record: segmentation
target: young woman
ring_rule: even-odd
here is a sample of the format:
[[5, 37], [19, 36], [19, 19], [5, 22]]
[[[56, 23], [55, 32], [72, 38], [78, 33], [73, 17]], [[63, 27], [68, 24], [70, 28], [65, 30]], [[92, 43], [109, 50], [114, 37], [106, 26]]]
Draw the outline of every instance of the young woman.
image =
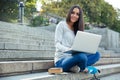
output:
[[73, 43], [76, 33], [78, 30], [83, 31], [84, 31], [83, 13], [82, 9], [77, 5], [75, 5], [71, 7], [67, 16], [66, 21], [63, 21], [59, 22], [57, 26], [56, 25], [55, 38], [55, 45], [56, 49], [54, 61], [55, 63], [55, 67], [59, 67], [63, 68], [63, 71], [68, 72], [70, 71], [75, 72], [79, 72], [81, 71], [86, 72], [88, 71], [87, 66], [93, 65], [95, 63], [99, 60], [100, 56], [99, 52], [96, 52], [96, 54], [90, 54], [82, 52], [77, 53], [73, 55], [72, 53], [66, 53], [63, 51], [69, 50], [71, 47]]

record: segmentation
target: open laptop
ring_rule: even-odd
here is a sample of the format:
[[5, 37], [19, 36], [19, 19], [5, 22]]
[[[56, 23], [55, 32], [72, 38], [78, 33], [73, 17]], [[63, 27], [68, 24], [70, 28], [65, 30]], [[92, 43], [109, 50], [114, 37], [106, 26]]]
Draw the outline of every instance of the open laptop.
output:
[[71, 48], [72, 49], [64, 52], [72, 52], [70, 51], [75, 52], [84, 52], [88, 53], [95, 54], [97, 50], [101, 40], [102, 36], [97, 34], [90, 33], [88, 32], [78, 31], [74, 40], [73, 44]]

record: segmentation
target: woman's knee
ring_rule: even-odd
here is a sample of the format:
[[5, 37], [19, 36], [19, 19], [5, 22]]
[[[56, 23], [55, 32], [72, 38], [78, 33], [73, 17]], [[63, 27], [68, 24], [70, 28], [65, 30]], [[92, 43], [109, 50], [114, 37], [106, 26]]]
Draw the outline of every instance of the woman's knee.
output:
[[97, 51], [95, 55], [97, 59], [98, 61], [100, 58], [100, 53], [98, 52]]
[[87, 57], [84, 53], [80, 53], [79, 55], [78, 53], [78, 57], [79, 61], [87, 62], [85, 61], [87, 61]]

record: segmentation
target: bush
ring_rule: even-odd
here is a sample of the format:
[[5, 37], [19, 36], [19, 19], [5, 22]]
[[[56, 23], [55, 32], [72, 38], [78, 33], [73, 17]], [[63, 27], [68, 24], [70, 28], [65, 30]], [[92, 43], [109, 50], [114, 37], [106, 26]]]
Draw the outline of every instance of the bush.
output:
[[38, 26], [42, 25], [44, 20], [43, 21], [43, 16], [35, 16], [37, 17], [33, 18], [31, 22], [32, 26]]
[[45, 16], [40, 15], [42, 16], [37, 16], [31, 20], [31, 25], [34, 26], [48, 26], [49, 24], [49, 19], [44, 17]]

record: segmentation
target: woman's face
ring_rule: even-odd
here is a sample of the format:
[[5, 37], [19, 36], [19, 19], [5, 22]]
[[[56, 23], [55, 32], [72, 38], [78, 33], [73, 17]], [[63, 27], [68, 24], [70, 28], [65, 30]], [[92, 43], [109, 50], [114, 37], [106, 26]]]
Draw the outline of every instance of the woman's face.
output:
[[72, 12], [71, 11], [70, 21], [73, 23], [77, 21], [78, 21], [80, 12], [78, 8], [74, 8]]

